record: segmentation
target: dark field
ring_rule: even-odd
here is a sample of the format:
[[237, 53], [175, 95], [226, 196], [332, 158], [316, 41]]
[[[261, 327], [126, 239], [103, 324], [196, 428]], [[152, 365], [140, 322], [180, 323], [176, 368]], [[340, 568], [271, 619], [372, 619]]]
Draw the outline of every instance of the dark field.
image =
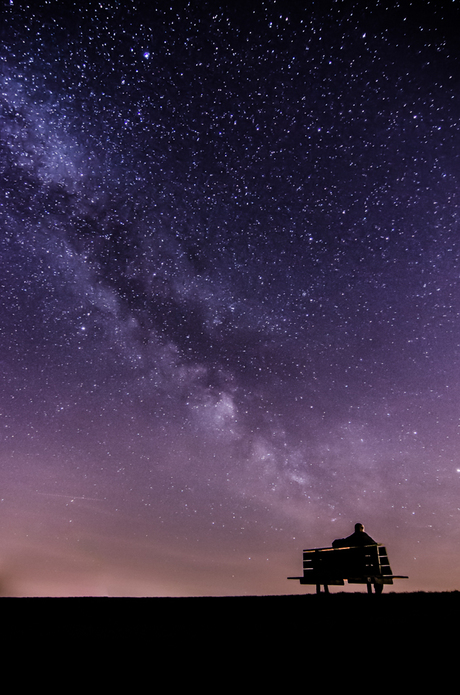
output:
[[89, 616], [108, 627], [113, 624], [133, 624], [140, 620], [167, 623], [169, 619], [178, 618], [182, 621], [212, 625], [222, 623], [229, 625], [237, 623], [244, 624], [249, 621], [254, 625], [261, 625], [275, 621], [293, 629], [299, 625], [320, 627], [325, 624], [346, 625], [350, 626], [356, 623], [378, 622], [381, 626], [390, 625], [395, 629], [399, 626], [413, 629], [428, 622], [442, 628], [451, 623], [456, 627], [460, 611], [460, 591], [446, 592], [419, 592], [409, 593], [383, 592], [380, 596], [363, 591], [354, 593], [341, 592], [326, 594], [285, 595], [273, 596], [129, 598], [115, 597], [99, 598], [87, 597], [65, 598], [25, 598], [1, 599], [4, 616], [25, 609], [30, 616], [53, 616], [58, 615], [77, 622], [83, 621]]
[[385, 593], [381, 594], [348, 593], [245, 597], [159, 598], [45, 598], [5, 599], [1, 601], [4, 632], [16, 645], [27, 635], [39, 662], [46, 663], [49, 655], [82, 668], [94, 667], [99, 687], [106, 689], [107, 681], [118, 687], [120, 668], [129, 692], [137, 692], [142, 674], [166, 672], [173, 683], [197, 684], [222, 691], [222, 685], [240, 689], [243, 683], [253, 690], [272, 688], [274, 678], [291, 688], [298, 688], [303, 676], [309, 681], [319, 670], [329, 685], [341, 688], [364, 679], [366, 686], [377, 692], [397, 685], [411, 692], [423, 688], [427, 678], [435, 678], [440, 693], [457, 664], [456, 634], [460, 607], [460, 591], [448, 592]]

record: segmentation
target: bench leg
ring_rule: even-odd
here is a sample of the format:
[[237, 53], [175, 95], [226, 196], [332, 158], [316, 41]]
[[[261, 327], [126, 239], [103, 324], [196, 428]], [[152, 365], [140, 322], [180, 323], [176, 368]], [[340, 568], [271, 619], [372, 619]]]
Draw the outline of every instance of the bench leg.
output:
[[[321, 593], [321, 584], [316, 584], [316, 592], [317, 594]], [[324, 584], [324, 591], [323, 593], [325, 593], [329, 594], [329, 588], [327, 584]]]
[[383, 582], [375, 581], [374, 586], [374, 591], [377, 595], [378, 594], [382, 593], [384, 585], [383, 586]]
[[[383, 590], [383, 583], [376, 580], [376, 581], [373, 582], [374, 589], [374, 593], [376, 594], [380, 594]], [[372, 582], [367, 582], [367, 589], [368, 593], [372, 593]]]

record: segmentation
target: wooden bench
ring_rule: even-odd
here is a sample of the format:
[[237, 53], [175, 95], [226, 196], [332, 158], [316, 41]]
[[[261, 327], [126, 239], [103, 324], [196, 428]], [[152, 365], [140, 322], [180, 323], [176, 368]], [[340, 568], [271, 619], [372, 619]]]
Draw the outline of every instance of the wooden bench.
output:
[[393, 578], [409, 578], [401, 575], [393, 575], [386, 550], [384, 546], [375, 544], [367, 546], [355, 547], [307, 549], [303, 551], [303, 577], [288, 577], [288, 579], [300, 580], [300, 584], [315, 585], [317, 593], [321, 593], [321, 586], [324, 586], [324, 592], [329, 593], [329, 585], [344, 585], [345, 580], [350, 584], [367, 584], [367, 591], [371, 594], [373, 585], [375, 593], [381, 593], [384, 584], [393, 584]]

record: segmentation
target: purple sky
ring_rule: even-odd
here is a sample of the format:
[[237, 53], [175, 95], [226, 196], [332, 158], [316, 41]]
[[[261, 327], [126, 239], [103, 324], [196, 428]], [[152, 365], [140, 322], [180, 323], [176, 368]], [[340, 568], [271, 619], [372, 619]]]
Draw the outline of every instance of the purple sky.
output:
[[356, 520], [387, 547], [394, 572], [411, 576], [393, 585], [395, 590], [451, 590], [460, 588], [460, 236], [459, 232], [460, 118], [458, 3], [303, 3], [210, 3], [92, 2], [51, 2], [3, 2], [1, 31], [0, 208], [0, 593], [7, 595], [91, 595], [166, 596], [280, 594], [306, 591], [285, 577], [301, 573], [302, 548], [324, 546], [352, 532]]

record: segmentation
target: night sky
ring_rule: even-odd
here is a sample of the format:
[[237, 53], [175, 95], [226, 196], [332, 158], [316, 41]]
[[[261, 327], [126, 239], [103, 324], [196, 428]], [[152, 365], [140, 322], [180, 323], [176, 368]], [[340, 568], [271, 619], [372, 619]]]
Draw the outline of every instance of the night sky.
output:
[[1, 115], [0, 126], [0, 594], [12, 596], [172, 596], [285, 594], [312, 591], [286, 578], [301, 573], [302, 548], [321, 547], [352, 532], [355, 521], [387, 548], [394, 573], [411, 577], [394, 583], [393, 591], [460, 589], [460, 121], [459, 2], [285, 2], [61, 2], [1, 3], [0, 44]]

